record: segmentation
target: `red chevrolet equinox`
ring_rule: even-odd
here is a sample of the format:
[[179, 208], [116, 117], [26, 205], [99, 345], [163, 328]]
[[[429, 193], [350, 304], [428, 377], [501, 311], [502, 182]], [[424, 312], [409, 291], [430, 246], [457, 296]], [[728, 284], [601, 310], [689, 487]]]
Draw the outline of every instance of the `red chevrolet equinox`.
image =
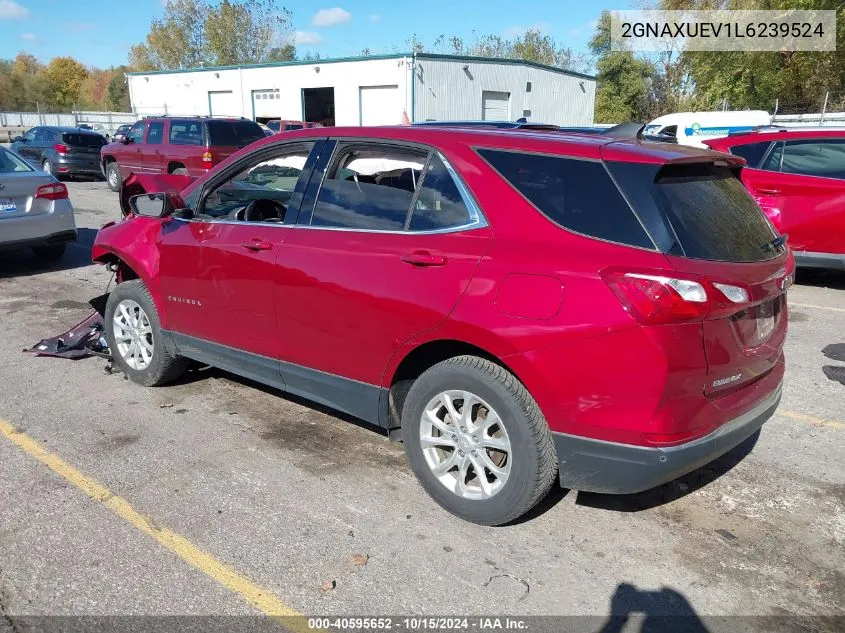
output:
[[786, 292], [794, 273], [793, 257], [739, 180], [743, 161], [723, 154], [667, 144], [542, 132], [399, 127], [300, 130], [253, 143], [180, 192], [146, 193], [132, 198], [129, 218], [99, 231], [92, 257], [116, 271], [118, 283], [108, 300], [104, 319], [109, 345], [120, 368], [134, 381], [149, 387], [177, 379], [192, 359], [271, 385], [361, 418], [402, 439], [411, 466], [423, 487], [444, 508], [469, 521], [493, 525], [509, 522], [531, 509], [557, 480], [563, 487], [607, 493], [634, 493], [665, 483], [718, 457], [756, 432], [778, 407], [784, 370]]
[[704, 142], [715, 150], [730, 152], [746, 159], [747, 165], [742, 171], [741, 179], [778, 230], [787, 235], [798, 266], [845, 270], [845, 129], [775, 129], [764, 131], [750, 132]]

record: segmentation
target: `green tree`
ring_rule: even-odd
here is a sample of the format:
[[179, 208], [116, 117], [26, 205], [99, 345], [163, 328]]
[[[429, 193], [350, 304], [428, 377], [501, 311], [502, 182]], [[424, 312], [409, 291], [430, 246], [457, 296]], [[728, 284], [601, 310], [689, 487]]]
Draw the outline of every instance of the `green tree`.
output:
[[636, 58], [630, 51], [612, 51], [610, 43], [610, 15], [608, 11], [604, 11], [599, 19], [595, 34], [589, 43], [590, 50], [596, 58], [597, 84], [595, 107], [595, 121], [602, 123], [619, 123], [651, 120], [653, 89], [657, 73], [654, 64], [646, 60]]
[[71, 57], [57, 57], [52, 59], [49, 64], [38, 74], [43, 74], [52, 87], [53, 91], [52, 105], [61, 109], [68, 109], [79, 102], [81, 85], [90, 75], [83, 65]]
[[129, 54], [129, 65], [136, 70], [180, 69], [211, 65], [230, 65], [293, 60], [296, 55], [292, 42], [292, 16], [289, 10], [279, 5], [277, 0], [222, 0], [216, 4], [209, 4], [202, 0], [167, 0], [163, 17], [153, 21], [145, 41], [132, 47]]
[[131, 107], [126, 80], [124, 73], [130, 70], [125, 66], [120, 66], [114, 69], [113, 77], [108, 85], [107, 92], [110, 109], [116, 111], [130, 111]]

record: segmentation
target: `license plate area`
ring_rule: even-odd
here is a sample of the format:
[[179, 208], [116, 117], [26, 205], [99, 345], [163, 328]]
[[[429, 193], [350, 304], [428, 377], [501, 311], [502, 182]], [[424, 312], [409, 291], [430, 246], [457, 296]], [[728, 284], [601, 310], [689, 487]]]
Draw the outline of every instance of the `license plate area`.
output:
[[732, 317], [733, 327], [742, 346], [746, 350], [756, 348], [766, 343], [777, 328], [783, 313], [784, 294], [777, 297], [742, 311]]
[[15, 201], [9, 198], [0, 198], [0, 214], [8, 214], [17, 212], [17, 207]]

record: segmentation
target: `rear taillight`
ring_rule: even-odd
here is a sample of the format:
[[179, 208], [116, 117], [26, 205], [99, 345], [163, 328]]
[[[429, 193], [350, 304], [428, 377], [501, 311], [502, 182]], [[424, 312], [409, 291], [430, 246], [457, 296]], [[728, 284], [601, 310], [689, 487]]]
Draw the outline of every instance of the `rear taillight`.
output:
[[213, 165], [213, 157], [211, 151], [205, 151], [202, 156], [202, 163], [204, 168], [211, 168]]
[[61, 183], [56, 183], [40, 186], [36, 191], [35, 198], [49, 200], [53, 201], [68, 198], [68, 191], [65, 185]]
[[641, 272], [626, 272], [613, 270], [603, 272], [601, 276], [629, 313], [642, 324], [653, 325], [702, 321], [709, 318], [720, 318], [734, 314], [747, 307], [749, 299], [748, 290], [740, 286], [713, 282], [703, 277], [677, 277]]
[[56, 152], [62, 155], [69, 153], [72, 149], [70, 147], [64, 144], [56, 144], [55, 143], [54, 148]]

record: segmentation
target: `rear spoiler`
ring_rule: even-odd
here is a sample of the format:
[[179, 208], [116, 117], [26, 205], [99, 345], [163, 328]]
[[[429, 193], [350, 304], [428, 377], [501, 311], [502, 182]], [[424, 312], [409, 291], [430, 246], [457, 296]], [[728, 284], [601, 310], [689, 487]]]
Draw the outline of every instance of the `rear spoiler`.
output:
[[147, 193], [168, 193], [179, 194], [187, 188], [196, 178], [188, 175], [167, 174], [149, 175], [139, 175], [133, 174], [124, 181], [119, 191], [119, 203], [123, 218], [132, 213], [129, 204], [129, 199], [136, 195]]

